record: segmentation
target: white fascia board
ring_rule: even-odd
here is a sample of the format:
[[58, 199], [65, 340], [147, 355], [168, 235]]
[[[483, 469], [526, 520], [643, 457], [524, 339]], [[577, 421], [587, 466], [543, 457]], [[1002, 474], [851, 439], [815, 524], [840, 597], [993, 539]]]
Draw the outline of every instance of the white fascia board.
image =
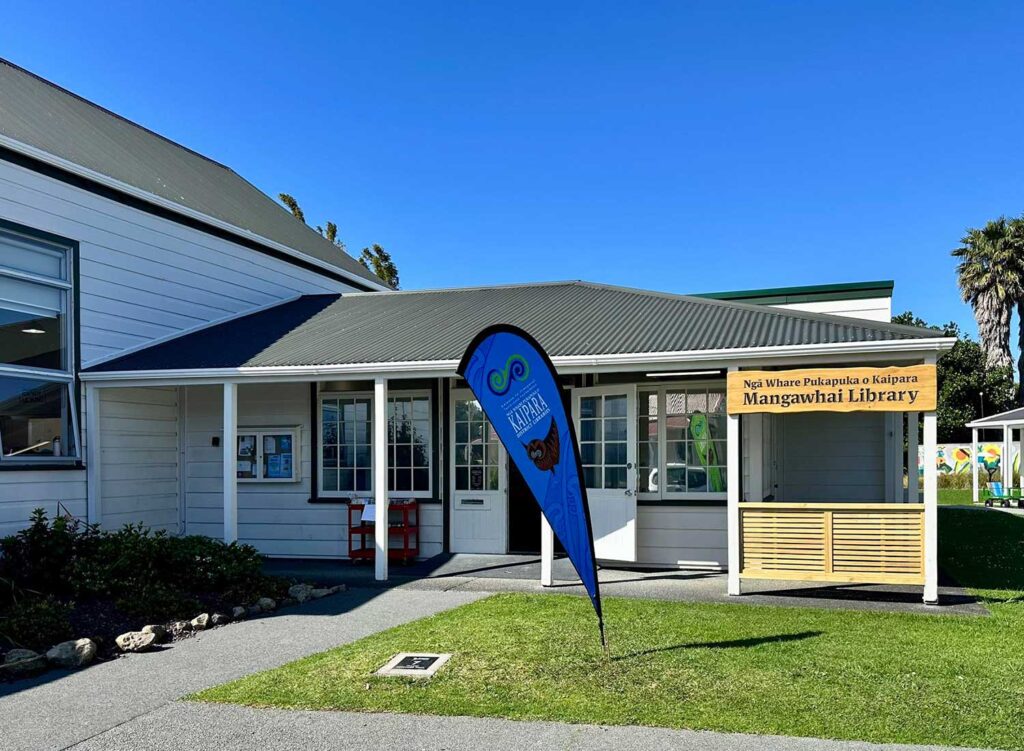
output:
[[359, 285], [375, 288], [379, 291], [392, 291], [387, 286], [363, 277], [255, 233], [135, 187], [4, 135], [0, 133], [0, 145], [71, 173], [181, 215], [189, 217], [239, 236], [246, 237], [260, 244], [333, 273], [338, 274]]
[[1019, 427], [1024, 428], [1024, 419], [1019, 418], [1014, 420], [1004, 420], [992, 422], [975, 421], [966, 424], [965, 427], [975, 429], [1003, 429], [1007, 427], [1017, 428]]
[[[552, 357], [552, 363], [564, 374], [614, 370], [623, 371], [656, 368], [741, 362], [746, 367], [839, 356], [860, 361], [888, 357], [917, 360], [925, 353], [943, 353], [957, 342], [952, 337], [931, 339], [848, 343], [655, 353], [639, 353]], [[344, 380], [364, 379], [378, 375], [429, 377], [448, 377], [456, 375], [458, 360], [437, 360], [346, 364], [139, 371], [117, 371], [80, 374], [82, 381], [103, 382], [107, 385], [164, 384], [196, 383], [311, 381], [327, 379]]]

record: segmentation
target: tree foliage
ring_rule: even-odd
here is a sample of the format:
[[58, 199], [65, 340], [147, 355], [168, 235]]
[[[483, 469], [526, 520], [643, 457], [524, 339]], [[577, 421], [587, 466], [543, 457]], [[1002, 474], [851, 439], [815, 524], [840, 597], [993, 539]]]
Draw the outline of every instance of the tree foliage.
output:
[[372, 271], [383, 281], [394, 289], [399, 289], [399, 272], [389, 253], [381, 246], [375, 243], [371, 248], [364, 248], [358, 261], [366, 268]]
[[973, 420], [1013, 408], [1015, 391], [1012, 367], [991, 368], [987, 366], [985, 353], [980, 345], [962, 332], [954, 321], [941, 326], [930, 325], [909, 311], [892, 318], [893, 323], [931, 328], [958, 340], [952, 349], [939, 359], [937, 368], [938, 384], [937, 429], [939, 442], [970, 442], [971, 432], [964, 426]]
[[[364, 248], [358, 261], [366, 268], [376, 274], [380, 280], [394, 289], [398, 289], [399, 279], [399, 272], [390, 254], [381, 246], [375, 243], [371, 248]], [[338, 237], [338, 227], [334, 222], [326, 221], [325, 226], [317, 225], [315, 228], [318, 233], [337, 247], [343, 252], [347, 252], [345, 243]], [[279, 199], [296, 219], [306, 223], [305, 215], [298, 201], [288, 193], [279, 193]]]
[[[958, 282], [963, 300], [971, 305], [978, 325], [980, 342], [988, 368], [1001, 369], [1013, 366], [1009, 345], [1011, 320], [1014, 306], [1024, 312], [1024, 219], [1009, 219], [1001, 217], [980, 228], [969, 228], [961, 241], [961, 245], [952, 251], [952, 255], [960, 260], [957, 266]], [[1018, 336], [1024, 343], [1024, 319]], [[1021, 361], [1021, 376], [1024, 381], [1024, 361]]]

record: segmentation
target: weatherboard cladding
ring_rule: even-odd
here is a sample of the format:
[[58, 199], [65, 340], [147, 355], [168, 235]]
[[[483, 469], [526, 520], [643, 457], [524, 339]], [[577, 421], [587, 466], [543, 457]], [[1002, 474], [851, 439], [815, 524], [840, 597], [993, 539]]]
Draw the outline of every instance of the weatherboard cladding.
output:
[[393, 292], [308, 296], [92, 367], [93, 372], [210, 368], [259, 367], [459, 360], [472, 337], [488, 324], [511, 323], [532, 333], [552, 356], [671, 352], [831, 343], [912, 340], [940, 336], [933, 330], [579, 282], [408, 292]]
[[356, 276], [379, 283], [378, 278], [229, 168], [203, 156], [96, 105], [0, 58], [0, 134], [72, 163], [305, 254]]

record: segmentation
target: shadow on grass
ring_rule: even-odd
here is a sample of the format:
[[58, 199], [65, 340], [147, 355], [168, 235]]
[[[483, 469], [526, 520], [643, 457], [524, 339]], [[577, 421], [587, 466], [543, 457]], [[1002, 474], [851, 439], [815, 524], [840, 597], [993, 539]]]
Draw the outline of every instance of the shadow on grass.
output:
[[780, 634], [769, 636], [707, 642], [696, 642], [686, 643], [637, 651], [612, 657], [612, 661], [620, 661], [638, 658], [655, 654], [690, 649], [723, 649], [748, 648], [767, 644], [799, 641], [820, 636], [825, 632], [819, 631], [806, 631], [789, 634]]
[[951, 509], [940, 509], [939, 546], [940, 566], [963, 586], [975, 590], [988, 590], [978, 598], [984, 603], [1021, 603], [1024, 599], [1024, 518], [997, 510]]

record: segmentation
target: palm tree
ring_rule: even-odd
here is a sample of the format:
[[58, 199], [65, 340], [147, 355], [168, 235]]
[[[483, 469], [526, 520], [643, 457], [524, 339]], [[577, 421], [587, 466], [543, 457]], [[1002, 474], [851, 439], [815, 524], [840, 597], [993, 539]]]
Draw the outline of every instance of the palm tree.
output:
[[963, 300], [971, 305], [978, 325], [980, 342], [985, 355], [987, 368], [1012, 369], [1012, 359], [1009, 346], [1010, 326], [1013, 309], [1024, 296], [1022, 292], [1022, 278], [1017, 260], [1016, 245], [1009, 221], [1004, 217], [987, 223], [983, 229], [969, 229], [961, 241], [961, 246], [952, 251], [953, 256], [960, 259], [957, 269], [958, 281]]

